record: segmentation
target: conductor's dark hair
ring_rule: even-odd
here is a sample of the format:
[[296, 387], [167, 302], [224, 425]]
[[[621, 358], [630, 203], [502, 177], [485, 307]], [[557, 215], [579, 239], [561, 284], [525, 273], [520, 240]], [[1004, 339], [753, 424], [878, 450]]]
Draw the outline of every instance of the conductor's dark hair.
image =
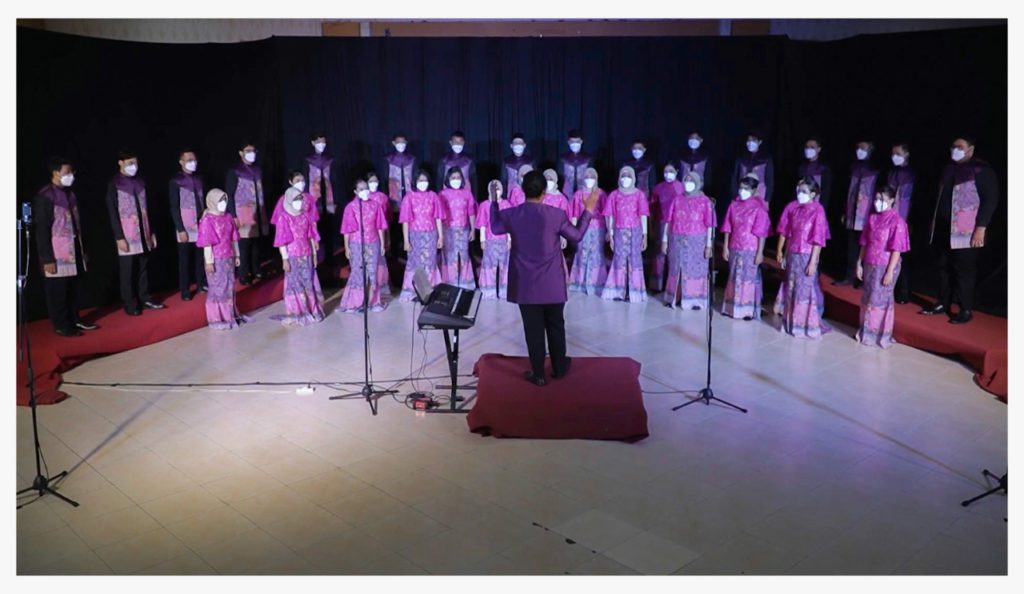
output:
[[310, 136], [310, 141], [314, 141], [320, 138], [325, 138], [326, 140], [327, 134], [322, 131], [317, 130], [319, 131], [314, 131]]
[[748, 186], [751, 190], [756, 190], [760, 182], [755, 178], [748, 176], [744, 176], [739, 182], [740, 185]]
[[577, 129], [570, 129], [567, 135], [567, 138], [582, 138], [582, 136], [581, 132]]
[[511, 138], [511, 142], [513, 142], [518, 139], [521, 140], [525, 141], [525, 137], [523, 133], [519, 132], [514, 132]]
[[540, 171], [533, 170], [527, 173], [524, 177], [522, 188], [526, 198], [539, 198], [545, 190], [547, 185], [547, 180]]
[[288, 181], [290, 182], [296, 178], [296, 177], [301, 176], [305, 177], [304, 173], [300, 170], [296, 169], [289, 171], [288, 177]]
[[51, 174], [54, 172], [60, 172], [64, 165], [69, 165], [74, 171], [74, 166], [72, 162], [64, 157], [58, 156], [52, 156], [48, 161], [48, 170]]
[[134, 158], [137, 158], [137, 152], [131, 149], [126, 147], [122, 147], [118, 152], [118, 160], [126, 160]]
[[818, 183], [812, 178], [808, 177], [803, 177], [796, 186], [806, 185], [810, 189], [811, 193], [816, 195], [820, 194], [820, 187]]

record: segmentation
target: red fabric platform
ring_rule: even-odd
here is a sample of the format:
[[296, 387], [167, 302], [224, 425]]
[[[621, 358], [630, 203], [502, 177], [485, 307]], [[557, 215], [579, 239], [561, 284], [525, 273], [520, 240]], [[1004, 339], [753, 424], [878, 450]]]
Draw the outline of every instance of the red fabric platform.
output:
[[[897, 310], [894, 337], [898, 342], [915, 348], [945, 355], [956, 355], [976, 370], [975, 381], [980, 387], [1006, 401], [1008, 397], [1008, 327], [1006, 319], [978, 312], [970, 323], [962, 325], [949, 324], [947, 315], [927, 316], [917, 314], [923, 306], [935, 303], [916, 298], [910, 303], [896, 306]], [[830, 285], [832, 280], [822, 275], [822, 287], [825, 294], [827, 317], [855, 327], [859, 326], [860, 302], [862, 291], [848, 286], [838, 287]]]
[[[97, 330], [85, 332], [79, 337], [62, 337], [55, 334], [48, 318], [27, 324], [30, 335], [37, 404], [54, 404], [68, 397], [58, 389], [61, 379], [61, 374], [89, 360], [152, 344], [206, 326], [205, 294], [199, 293], [189, 302], [182, 301], [178, 292], [170, 294], [157, 296], [157, 300], [168, 306], [162, 310], [144, 310], [140, 317], [127, 316], [120, 304], [82, 312], [83, 319], [101, 326]], [[236, 302], [240, 312], [245, 313], [282, 299], [283, 277], [277, 274], [249, 286], [237, 285]], [[27, 367], [24, 361], [17, 361], [17, 405], [29, 405]]]
[[538, 387], [526, 381], [521, 374], [530, 367], [526, 357], [512, 357], [496, 354], [485, 354], [475, 364], [474, 373], [478, 378], [477, 395], [467, 420], [471, 432], [498, 437], [577, 439], [593, 439], [638, 441], [649, 435], [639, 379], [641, 364], [630, 358], [602, 357], [574, 358], [569, 376], [558, 380], [550, 379], [550, 368], [546, 372], [549, 378], [546, 387]]

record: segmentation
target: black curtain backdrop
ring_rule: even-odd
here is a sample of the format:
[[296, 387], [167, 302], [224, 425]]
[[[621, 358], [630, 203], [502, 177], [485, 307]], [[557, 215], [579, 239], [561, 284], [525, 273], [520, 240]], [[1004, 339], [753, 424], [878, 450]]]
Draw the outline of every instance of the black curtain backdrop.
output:
[[[242, 44], [154, 44], [96, 39], [18, 28], [17, 202], [27, 200], [48, 181], [47, 158], [56, 153], [73, 159], [90, 269], [79, 285], [83, 307], [117, 301], [116, 253], [104, 202], [105, 185], [116, 170], [117, 148], [130, 145], [140, 155], [140, 175], [146, 180], [152, 221], [160, 244], [151, 264], [151, 285], [157, 290], [176, 287], [176, 252], [166, 193], [167, 181], [177, 170], [177, 149], [194, 147], [207, 188], [221, 186], [244, 138], [256, 143], [270, 201], [283, 193], [286, 175], [310, 152], [309, 133], [323, 129], [337, 164], [337, 194], [348, 201], [353, 181], [372, 167], [379, 172], [393, 133], [407, 134], [412, 152], [433, 174], [453, 129], [465, 131], [468, 153], [477, 158], [477, 196], [497, 173], [514, 131], [526, 134], [529, 152], [545, 167], [554, 166], [570, 128], [582, 130], [585, 150], [596, 156], [601, 186], [610, 189], [635, 137], [643, 139], [658, 168], [678, 155], [690, 130], [699, 129], [712, 156], [712, 180], [707, 190], [723, 213], [728, 200], [728, 177], [749, 130], [760, 131], [777, 167], [773, 221], [793, 192], [804, 139], [813, 133], [824, 143], [822, 158], [833, 167], [833, 241], [825, 251], [825, 268], [837, 266], [843, 256], [844, 234], [838, 223], [856, 141], [874, 139], [878, 163], [886, 167], [892, 142], [907, 139], [919, 177], [913, 220], [913, 289], [933, 292], [936, 271], [927, 249], [927, 226], [952, 139], [965, 134], [977, 138], [976, 156], [992, 163], [1004, 192], [980, 263], [978, 308], [1006, 315], [1007, 27], [864, 36], [833, 42], [797, 42], [783, 37], [695, 38], [277, 38]], [[28, 303], [32, 318], [45, 317], [38, 266], [33, 260]]]

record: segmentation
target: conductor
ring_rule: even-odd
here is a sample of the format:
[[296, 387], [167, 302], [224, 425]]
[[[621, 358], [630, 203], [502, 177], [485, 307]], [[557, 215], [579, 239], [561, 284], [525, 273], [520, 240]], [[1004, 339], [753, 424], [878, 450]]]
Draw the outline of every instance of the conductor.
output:
[[508, 283], [508, 300], [520, 306], [531, 369], [523, 374], [526, 379], [537, 386], [544, 386], [545, 334], [551, 358], [553, 379], [564, 377], [569, 371], [571, 360], [566, 354], [564, 308], [567, 297], [565, 265], [560, 238], [576, 243], [584, 236], [598, 199], [597, 188], [585, 201], [585, 210], [574, 227], [563, 210], [541, 203], [547, 180], [540, 171], [531, 171], [524, 177], [522, 188], [526, 198], [525, 202], [517, 207], [500, 210], [495, 196], [490, 196], [490, 218], [493, 234], [511, 234], [511, 246]]

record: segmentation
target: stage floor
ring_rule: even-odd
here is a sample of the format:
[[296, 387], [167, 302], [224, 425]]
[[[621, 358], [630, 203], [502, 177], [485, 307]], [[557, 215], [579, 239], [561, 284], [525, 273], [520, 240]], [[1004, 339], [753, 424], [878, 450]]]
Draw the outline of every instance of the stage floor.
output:
[[[464, 415], [419, 415], [386, 396], [375, 418], [362, 400], [329, 401], [330, 388], [303, 396], [286, 387], [246, 387], [233, 390], [148, 388], [131, 390], [64, 385], [69, 400], [38, 409], [45, 455], [51, 471], [75, 468], [60, 490], [83, 504], [76, 510], [49, 496], [17, 512], [18, 573], [549, 574], [1004, 574], [1007, 570], [1007, 502], [1000, 493], [964, 510], [958, 502], [985, 489], [981, 468], [1003, 473], [1007, 463], [1007, 406], [976, 386], [964, 364], [899, 345], [886, 352], [857, 345], [845, 326], [817, 342], [789, 338], [763, 323], [715, 318], [715, 395], [750, 409], [750, 414], [701, 404], [670, 412], [685, 396], [671, 391], [698, 389], [704, 382], [704, 313], [668, 310], [655, 301], [637, 306], [574, 295], [566, 310], [570, 356], [629, 356], [639, 361], [650, 437], [636, 443], [490, 438], [469, 433]], [[255, 322], [230, 333], [203, 329], [151, 346], [90, 362], [65, 374], [65, 381], [174, 383], [306, 381], [362, 381], [361, 316], [335, 313], [314, 328], [284, 328], [268, 317], [283, 310], [281, 302], [254, 313]], [[373, 370], [384, 387], [426, 362], [425, 377], [447, 373], [440, 333], [413, 334], [413, 305], [393, 303], [385, 312], [371, 316]], [[461, 373], [469, 374], [481, 353], [525, 354], [517, 308], [507, 303], [483, 302], [476, 329], [463, 333]], [[29, 409], [17, 407], [17, 483], [24, 488], [34, 474]], [[414, 388], [425, 391], [443, 380], [420, 380]]]

